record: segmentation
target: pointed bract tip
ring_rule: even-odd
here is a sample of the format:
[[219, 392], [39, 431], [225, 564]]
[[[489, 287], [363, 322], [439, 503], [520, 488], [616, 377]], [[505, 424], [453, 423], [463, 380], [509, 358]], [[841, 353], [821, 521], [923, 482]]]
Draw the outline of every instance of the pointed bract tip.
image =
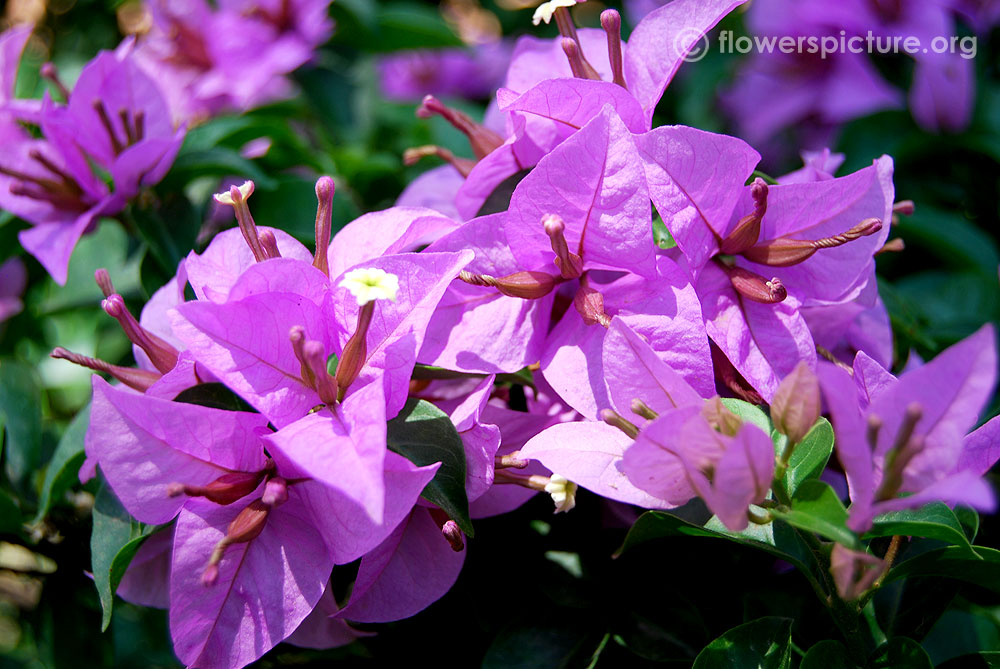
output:
[[812, 427], [819, 419], [821, 411], [820, 389], [818, 379], [806, 361], [800, 361], [793, 371], [784, 378], [778, 387], [771, 403], [771, 415], [775, 426], [779, 432], [787, 436], [792, 444], [801, 442]]

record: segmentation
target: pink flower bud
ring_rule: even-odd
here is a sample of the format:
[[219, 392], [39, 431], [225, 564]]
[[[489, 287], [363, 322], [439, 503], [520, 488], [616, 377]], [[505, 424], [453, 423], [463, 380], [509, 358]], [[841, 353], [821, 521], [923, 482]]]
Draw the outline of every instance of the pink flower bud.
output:
[[777, 430], [788, 437], [791, 443], [799, 443], [819, 419], [821, 411], [820, 389], [816, 375], [805, 361], [801, 361], [785, 378], [778, 387], [771, 403], [771, 416]]

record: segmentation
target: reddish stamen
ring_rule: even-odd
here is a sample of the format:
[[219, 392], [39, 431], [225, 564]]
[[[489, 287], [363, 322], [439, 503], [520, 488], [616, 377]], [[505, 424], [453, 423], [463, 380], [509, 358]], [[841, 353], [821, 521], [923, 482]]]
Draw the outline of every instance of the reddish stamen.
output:
[[328, 176], [322, 176], [316, 181], [315, 190], [317, 201], [317, 212], [315, 222], [315, 253], [313, 265], [325, 275], [329, 275], [328, 256], [328, 250], [331, 238], [332, 224], [332, 207], [335, 190], [335, 182]]
[[602, 12], [600, 18], [602, 27], [607, 35], [609, 58], [613, 76], [613, 82], [627, 90], [623, 69], [623, 61], [621, 35], [621, 18], [619, 12], [613, 9], [609, 9]]
[[583, 262], [580, 255], [570, 252], [565, 235], [565, 226], [560, 216], [549, 214], [542, 217], [542, 224], [546, 234], [550, 239], [550, 243], [553, 251], [556, 255], [554, 262], [564, 279], [575, 279], [583, 274]]
[[113, 152], [117, 155], [121, 153], [125, 147], [120, 140], [114, 127], [105, 105], [100, 99], [93, 102], [93, 107], [99, 118], [108, 136], [112, 146]]
[[759, 176], [751, 185], [751, 195], [755, 206], [753, 212], [741, 218], [734, 229], [721, 244], [721, 252], [725, 254], [738, 254], [754, 246], [759, 238], [761, 222], [767, 208], [768, 185]]
[[107, 270], [103, 268], [100, 268], [95, 271], [95, 280], [97, 284], [106, 298], [109, 297], [116, 292], [115, 290], [109, 274]]
[[111, 364], [101, 360], [77, 354], [57, 346], [50, 354], [51, 358], [63, 359], [95, 371], [106, 373], [126, 385], [143, 393], [161, 378], [160, 374], [146, 370], [123, 367]]
[[503, 144], [503, 138], [498, 134], [475, 122], [465, 113], [446, 106], [433, 96], [428, 94], [423, 100], [421, 106], [416, 110], [416, 115], [421, 118], [429, 118], [434, 115], [439, 115], [468, 137], [473, 152], [477, 159], [481, 159]]
[[135, 319], [127, 308], [122, 297], [117, 294], [113, 294], [102, 301], [102, 308], [119, 322], [126, 335], [132, 343], [140, 347], [147, 355], [155, 367], [163, 374], [170, 372], [176, 366], [178, 351], [170, 344], [141, 326]]
[[323, 402], [328, 405], [332, 404], [338, 400], [338, 383], [327, 371], [326, 355], [321, 342], [309, 340], [302, 345], [302, 353], [315, 381], [315, 389]]
[[258, 236], [259, 241], [263, 250], [269, 259], [282, 257], [277, 246], [277, 241], [275, 235], [271, 230], [266, 229], [259, 231]]
[[40, 69], [40, 75], [49, 81], [54, 85], [64, 101], [68, 101], [70, 96], [70, 92], [61, 79], [55, 65], [50, 62], [45, 62]]
[[424, 146], [408, 148], [404, 151], [403, 158], [404, 165], [410, 166], [415, 164], [421, 159], [426, 157], [435, 156], [452, 165], [462, 176], [467, 178], [475, 166], [476, 162], [466, 158], [456, 157], [452, 152], [442, 147], [431, 145], [424, 145]]

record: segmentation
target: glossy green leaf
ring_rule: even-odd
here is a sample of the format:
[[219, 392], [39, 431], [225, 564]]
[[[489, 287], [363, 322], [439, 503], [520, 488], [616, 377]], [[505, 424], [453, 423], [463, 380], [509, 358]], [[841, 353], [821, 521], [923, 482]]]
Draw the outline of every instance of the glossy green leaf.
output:
[[826, 483], [817, 479], [812, 479], [804, 482], [796, 491], [792, 499], [791, 509], [787, 511], [771, 510], [772, 514], [797, 528], [816, 533], [826, 538], [850, 547], [859, 548], [858, 539], [846, 526], [848, 513], [835, 491]]
[[949, 546], [943, 548], [926, 551], [894, 565], [886, 577], [886, 582], [913, 576], [934, 576], [950, 578], [969, 582], [1000, 594], [1000, 551], [982, 546], [973, 546], [971, 550], [961, 546]]
[[952, 544], [971, 548], [971, 544], [961, 524], [952, 509], [942, 502], [935, 502], [914, 510], [904, 510], [883, 514], [875, 518], [873, 528], [866, 533], [865, 538], [882, 537], [899, 535], [906, 536], [915, 536], [936, 539]]
[[10, 358], [0, 359], [0, 420], [5, 430], [3, 452], [6, 470], [12, 481], [20, 483], [41, 465], [41, 392], [33, 369], [24, 363]]
[[769, 418], [765, 412], [755, 405], [745, 401], [733, 398], [722, 398], [722, 402], [725, 407], [745, 422], [749, 422], [759, 427], [768, 435], [772, 434], [773, 426]]
[[851, 659], [847, 649], [839, 640], [827, 639], [817, 643], [808, 650], [799, 665], [799, 669], [856, 669], [857, 665]]
[[221, 146], [203, 150], [182, 148], [166, 179], [171, 184], [185, 184], [200, 176], [215, 176], [222, 177], [234, 175], [253, 180], [258, 188], [269, 188], [273, 186], [273, 180], [252, 161], [245, 158], [235, 149]]
[[[826, 467], [832, 452], [834, 444], [834, 433], [832, 427], [827, 419], [822, 418], [813, 426], [800, 443], [796, 445], [790, 458], [784, 481], [785, 488], [789, 495], [793, 494], [803, 482], [812, 479], [818, 479]], [[787, 438], [781, 435], [776, 445], [779, 453], [784, 450]]]
[[724, 669], [750, 667], [761, 669], [791, 669], [791, 618], [766, 617], [752, 621], [731, 629], [704, 648], [694, 661], [693, 669]]
[[173, 401], [199, 405], [222, 410], [256, 412], [253, 407], [222, 383], [212, 382], [200, 384], [184, 390], [175, 397]]
[[794, 565], [808, 576], [816, 573], [815, 556], [795, 530], [785, 522], [777, 521], [764, 525], [750, 525], [740, 533], [727, 530], [715, 516], [703, 527], [683, 519], [669, 512], [659, 511], [649, 511], [640, 516], [629, 531], [622, 545], [616, 552], [616, 556], [641, 544], [661, 538], [675, 536], [698, 536], [728, 540], [769, 553]]
[[873, 666], [879, 669], [934, 669], [930, 658], [917, 641], [904, 637], [893, 637], [888, 644], [879, 650], [874, 659]]
[[[572, 609], [551, 608], [543, 611], [537, 610], [526, 619], [517, 620], [498, 634], [488, 649], [481, 665], [482, 669], [506, 669], [512, 667], [523, 669], [549, 669], [557, 667], [585, 666], [595, 653], [595, 648], [599, 646], [603, 636], [595, 639], [588, 620], [581, 620], [579, 612]], [[593, 645], [588, 644], [588, 639], [593, 639]]]
[[111, 619], [115, 592], [129, 564], [145, 538], [155, 530], [156, 526], [147, 526], [132, 519], [108, 486], [104, 483], [97, 494], [93, 510], [93, 529], [91, 539], [91, 554], [93, 578], [98, 591], [103, 613], [102, 622], [102, 631], [107, 629]]
[[441, 466], [422, 494], [428, 500], [436, 504], [450, 516], [469, 537], [473, 536], [473, 529], [469, 513], [469, 506], [466, 490], [466, 463], [464, 446], [452, 422], [446, 414], [429, 402], [410, 398], [397, 416], [388, 422], [387, 429], [388, 448], [419, 466], [424, 466], [440, 462]]
[[89, 423], [90, 409], [88, 405], [75, 416], [63, 434], [48, 464], [42, 487], [37, 513], [33, 522], [38, 523], [45, 517], [52, 505], [62, 498], [65, 492], [78, 482], [78, 471], [84, 460], [84, 441]]
[[20, 532], [22, 524], [20, 510], [12, 497], [2, 489], [0, 489], [0, 533], [16, 534]]
[[983, 651], [976, 653], [963, 655], [944, 662], [937, 665], [937, 669], [1000, 669], [1000, 652], [996, 651]]

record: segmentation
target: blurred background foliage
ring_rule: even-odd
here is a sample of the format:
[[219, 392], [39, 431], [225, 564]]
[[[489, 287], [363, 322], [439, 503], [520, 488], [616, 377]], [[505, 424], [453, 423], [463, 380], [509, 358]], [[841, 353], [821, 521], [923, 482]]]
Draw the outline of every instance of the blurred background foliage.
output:
[[[107, 633], [100, 634], [101, 607], [89, 573], [90, 515], [96, 489], [78, 483], [91, 372], [47, 357], [54, 346], [130, 365], [132, 349], [115, 321], [102, 315], [92, 269], [105, 266], [135, 314], [190, 249], [201, 250], [214, 232], [235, 222], [210, 199], [224, 181], [256, 180], [252, 211], [259, 224], [279, 227], [312, 246], [316, 176], [327, 173], [336, 179], [335, 228], [366, 212], [387, 207], [432, 161], [404, 167], [401, 157], [406, 148], [433, 143], [471, 158], [465, 138], [440, 118], [418, 120], [413, 103], [389, 102], [379, 91], [375, 62], [379, 55], [404, 49], [458, 47], [472, 30], [513, 38], [520, 34], [555, 35], [555, 26], [531, 27], [531, 10], [518, 9], [516, 0], [431, 2], [336, 0], [331, 8], [337, 31], [312, 64], [294, 73], [298, 96], [239, 115], [223, 115], [190, 129], [174, 168], [123, 221], [138, 237], [110, 219], [81, 241], [73, 257], [66, 286], [58, 286], [17, 244], [16, 235], [26, 224], [0, 212], [0, 262], [19, 254], [27, 265], [29, 278], [23, 312], [0, 325], [0, 424], [4, 427], [0, 495], [0, 667], [116, 666], [176, 667], [163, 612], [119, 604]], [[420, 658], [445, 666], [687, 666], [706, 643], [746, 619], [768, 615], [794, 617], [793, 637], [804, 649], [830, 632], [804, 580], [768, 557], [733, 545], [681, 536], [662, 540], [611, 560], [636, 512], [583, 493], [576, 511], [553, 519], [548, 499], [536, 499], [514, 514], [479, 522], [460, 581], [450, 594], [414, 619], [378, 627], [378, 634], [345, 648], [316, 653], [282, 645], [260, 662], [260, 666], [400, 664]], [[913, 199], [917, 210], [894, 229], [907, 249], [878, 257], [881, 290], [896, 334], [897, 370], [913, 355], [926, 359], [990, 321], [1000, 322], [998, 227], [1000, 219], [1000, 39], [981, 39], [976, 65], [977, 97], [974, 121], [961, 135], [932, 135], [920, 129], [905, 110], [879, 113], [846, 124], [834, 149], [847, 155], [841, 174], [858, 169], [885, 152], [894, 156], [897, 200]], [[1000, 599], [988, 586], [912, 579], [884, 589], [875, 602], [881, 620], [923, 642], [914, 666], [976, 651], [1000, 649]], [[6, 3], [6, 23], [27, 19], [39, 25], [22, 62], [17, 95], [38, 98], [45, 89], [38, 67], [50, 59], [69, 82], [98, 50], [114, 48], [125, 35], [143, 30], [141, 6], [134, 0], [37, 0]], [[703, 61], [683, 66], [656, 113], [655, 124], [681, 123], [713, 131], [734, 131], [720, 111], [718, 90], [733, 78], [741, 55], [712, 51]], [[761, 168], [775, 176], [799, 167], [794, 151], [765, 156]], [[901, 57], [878, 63], [888, 78], [905, 86], [911, 64]], [[605, 4], [592, 1], [575, 8], [578, 25], [596, 27]], [[986, 517], [977, 543], [997, 546], [998, 523]], [[447, 100], [479, 119], [489, 100]], [[723, 28], [745, 32], [738, 12], [724, 20]], [[267, 151], [246, 151], [254, 140]]]

